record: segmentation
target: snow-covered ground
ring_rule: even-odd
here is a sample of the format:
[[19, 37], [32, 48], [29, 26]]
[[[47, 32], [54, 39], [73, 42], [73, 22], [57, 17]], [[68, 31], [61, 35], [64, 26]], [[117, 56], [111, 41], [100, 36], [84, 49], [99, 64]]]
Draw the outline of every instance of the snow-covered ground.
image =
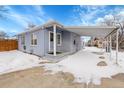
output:
[[30, 68], [35, 66], [39, 66], [39, 62], [40, 62], [44, 61], [38, 57], [34, 55], [32, 55], [25, 53], [15, 50], [13, 51], [0, 52], [0, 74], [11, 72], [25, 69]]
[[[50, 63], [44, 64], [38, 64], [41, 62], [46, 61], [34, 55], [27, 54], [16, 50], [7, 52], [0, 52], [0, 74], [16, 71], [25, 69], [37, 66], [39, 66], [43, 65], [46, 70], [52, 70], [52, 73], [57, 73], [58, 71], [69, 72], [73, 74], [75, 78], [75, 82], [83, 83], [87, 83], [91, 82], [95, 84], [100, 84], [101, 79], [102, 77], [106, 77], [111, 78], [111, 76], [116, 74], [119, 73], [124, 73], [124, 54], [123, 52], [119, 52], [119, 66], [115, 64], [115, 51], [112, 51], [112, 61], [109, 60], [109, 58], [110, 58], [108, 53], [105, 53], [102, 55], [97, 54], [100, 52], [104, 52], [104, 50], [98, 48], [92, 47], [86, 47], [86, 48], [74, 54], [69, 56], [61, 61], [57, 63], [49, 64]], [[107, 64], [107, 66], [101, 66], [103, 67], [97, 66], [97, 63], [102, 62], [100, 61], [105, 61]], [[105, 57], [105, 59], [101, 59], [98, 57], [103, 56]]]
[[[120, 63], [119, 61], [119, 65], [118, 67], [115, 63], [115, 51], [112, 52], [112, 61], [109, 60], [109, 54], [105, 53], [103, 55], [99, 55], [92, 52], [103, 52], [105, 51], [94, 47], [86, 47], [86, 48], [80, 51], [73, 55], [69, 56], [67, 56], [69, 57], [63, 60], [58, 63], [54, 64], [46, 64], [44, 65], [46, 70], [52, 70], [52, 73], [55, 73], [59, 71], [68, 72], [72, 73], [73, 74], [75, 78], [75, 82], [83, 83], [87, 83], [87, 84], [91, 82], [95, 84], [99, 84], [102, 82], [100, 82], [102, 77], [106, 77], [111, 78], [111, 76], [116, 74], [119, 73], [124, 73], [124, 53], [119, 53]], [[106, 66], [102, 66], [104, 67], [97, 66], [97, 63], [101, 62], [99, 61], [105, 61], [108, 65]], [[105, 57], [105, 59], [101, 59], [98, 57], [103, 56]]]

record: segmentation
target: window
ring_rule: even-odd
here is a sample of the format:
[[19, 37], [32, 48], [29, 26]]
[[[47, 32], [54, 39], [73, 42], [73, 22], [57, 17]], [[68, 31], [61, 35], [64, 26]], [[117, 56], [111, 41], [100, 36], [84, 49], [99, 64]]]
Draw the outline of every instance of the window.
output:
[[31, 36], [31, 45], [37, 45], [37, 38], [36, 34], [32, 33]]
[[74, 39], [73, 44], [76, 45], [76, 40], [75, 41]]
[[[56, 36], [56, 42], [58, 46], [61, 46], [62, 38], [61, 37], [61, 33], [57, 33]], [[54, 33], [50, 31], [49, 34], [49, 41], [52, 42], [53, 42], [54, 38]]]
[[50, 42], [53, 42], [53, 32], [50, 32]]
[[57, 45], [60, 46], [61, 46], [61, 33], [57, 33]]
[[25, 35], [22, 35], [21, 38], [21, 44], [24, 45], [25, 45]]

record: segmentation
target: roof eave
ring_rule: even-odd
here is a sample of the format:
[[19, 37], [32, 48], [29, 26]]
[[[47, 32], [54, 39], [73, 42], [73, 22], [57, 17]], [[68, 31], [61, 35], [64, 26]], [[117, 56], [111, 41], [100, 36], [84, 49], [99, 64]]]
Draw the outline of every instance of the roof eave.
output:
[[64, 28], [76, 28], [74, 29], [81, 28], [118, 28], [115, 26], [64, 26]]
[[44, 29], [45, 27], [49, 27], [55, 25], [59, 26], [57, 27], [62, 27], [64, 26], [59, 23], [55, 21], [50, 21], [42, 25], [32, 28], [27, 31], [17, 34], [20, 35], [27, 33], [33, 32], [40, 29]]

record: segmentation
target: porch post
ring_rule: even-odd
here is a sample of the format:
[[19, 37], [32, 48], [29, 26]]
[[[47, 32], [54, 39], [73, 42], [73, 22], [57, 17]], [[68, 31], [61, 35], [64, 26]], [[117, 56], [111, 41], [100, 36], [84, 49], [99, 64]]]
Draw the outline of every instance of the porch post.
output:
[[105, 48], [105, 40], [103, 38], [102, 47], [103, 51]]
[[107, 38], [107, 49], [106, 49], [108, 53], [108, 36]]
[[111, 57], [112, 49], [112, 45], [111, 34], [110, 37], [110, 59], [111, 61]]
[[107, 52], [107, 47], [106, 38], [105, 40], [105, 45], [104, 49], [105, 47], [105, 52]]
[[119, 33], [117, 29], [116, 36], [116, 64], [118, 64], [118, 35]]
[[53, 38], [54, 44], [53, 42], [54, 46], [53, 44], [54, 51], [52, 52], [54, 52], [54, 56], [56, 56], [56, 25], [53, 25], [53, 34], [54, 40]]

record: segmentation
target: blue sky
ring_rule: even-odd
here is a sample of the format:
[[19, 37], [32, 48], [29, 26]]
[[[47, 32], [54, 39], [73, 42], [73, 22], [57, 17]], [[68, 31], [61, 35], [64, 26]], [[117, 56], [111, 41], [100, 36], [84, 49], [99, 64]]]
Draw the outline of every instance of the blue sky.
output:
[[64, 25], [96, 25], [99, 23], [104, 21], [104, 19], [111, 19], [113, 15], [117, 15], [117, 14], [122, 16], [123, 18], [124, 16], [124, 6], [120, 6], [116, 5], [112, 6], [86, 6], [80, 5], [82, 6], [72, 5], [63, 5], [65, 6], [59, 5], [58, 6], [54, 5], [39, 6], [21, 5], [22, 6], [16, 5], [18, 6], [5, 6], [6, 9], [8, 9], [8, 13], [5, 13], [6, 19], [0, 19], [0, 30], [4, 30], [6, 32], [10, 35], [14, 35], [18, 33], [23, 32], [29, 23], [34, 23], [32, 24], [40, 25], [48, 21], [49, 20], [55, 20], [63, 24]]

